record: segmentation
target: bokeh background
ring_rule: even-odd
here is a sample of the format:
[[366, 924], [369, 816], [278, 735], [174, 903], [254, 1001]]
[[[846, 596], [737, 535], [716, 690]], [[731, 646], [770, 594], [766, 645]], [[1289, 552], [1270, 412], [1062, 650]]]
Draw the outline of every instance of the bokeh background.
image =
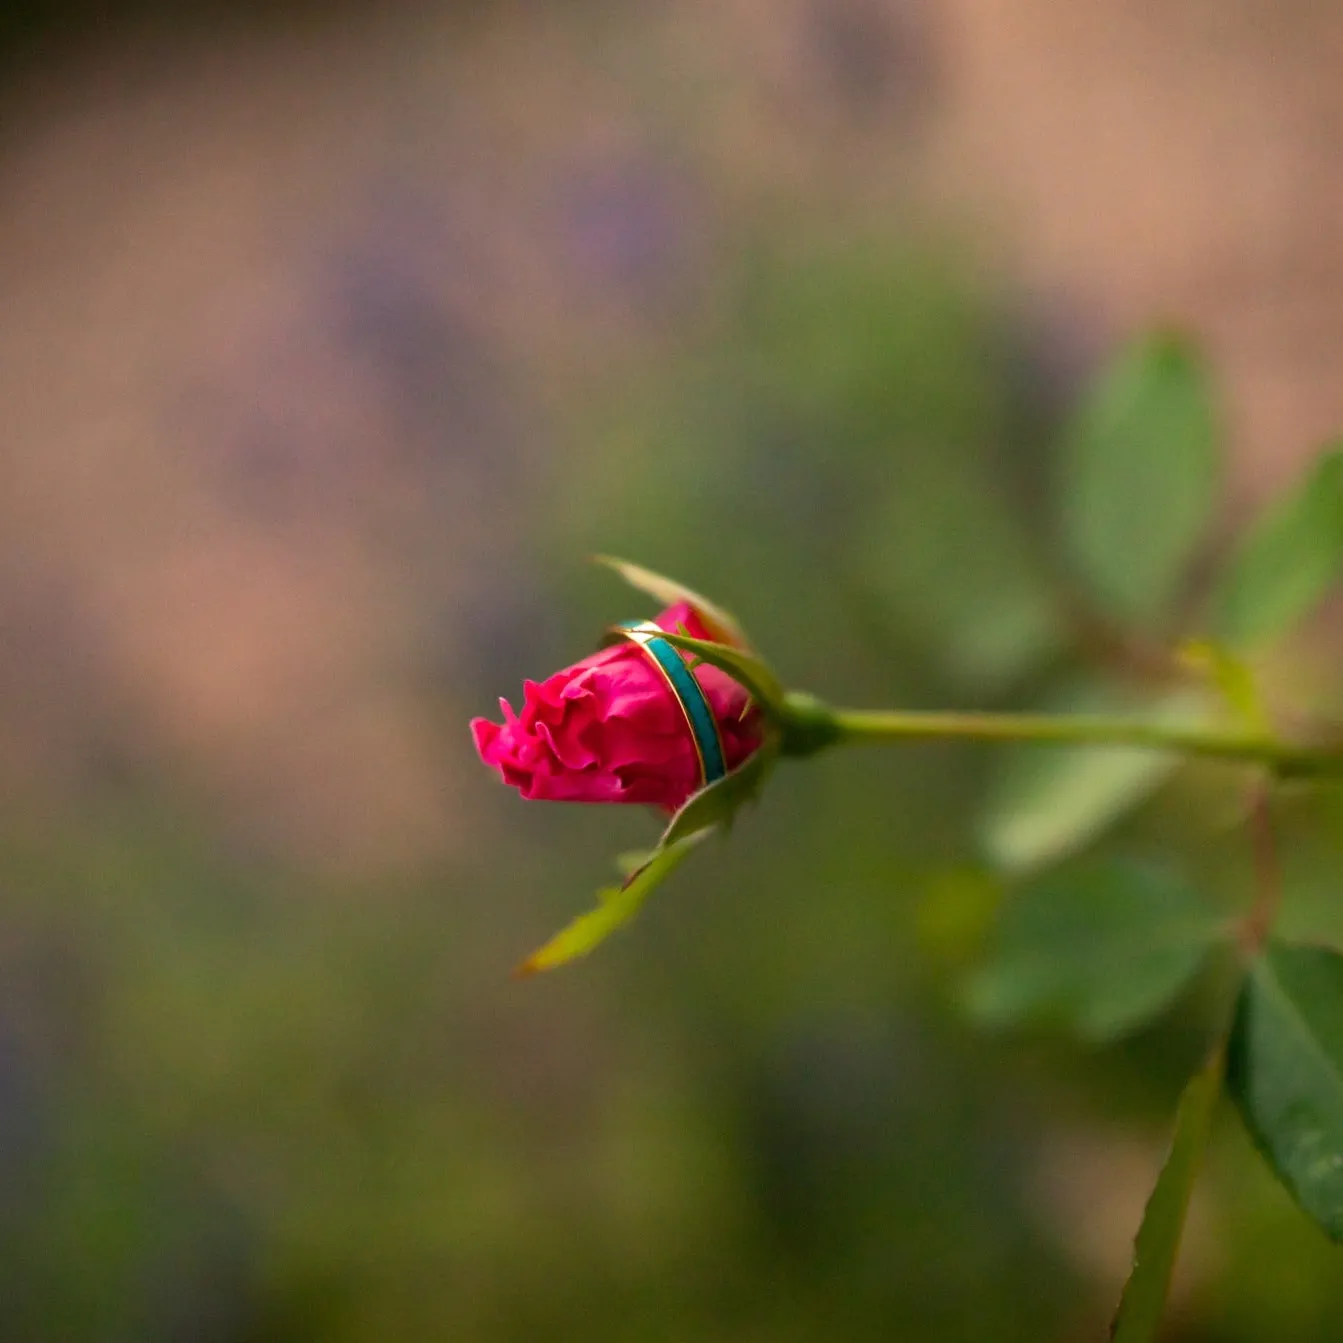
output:
[[[1343, 13], [1310, 1], [670, 0], [663, 4], [9, 2], [0, 17], [0, 1338], [25, 1343], [454, 1340], [1082, 1340], [1101, 1336], [1199, 1029], [1196, 1003], [1121, 1047], [1088, 1051], [1045, 1033], [991, 1040], [967, 1025], [955, 989], [1001, 887], [975, 839], [991, 754], [933, 746], [788, 767], [728, 843], [696, 856], [629, 930], [580, 967], [521, 984], [507, 972], [606, 882], [612, 856], [654, 832], [645, 814], [523, 805], [479, 768], [464, 724], [643, 608], [584, 556], [614, 551], [676, 575], [734, 607], [789, 680], [848, 703], [1032, 705], [1116, 650], [1080, 617], [1070, 623], [1051, 530], [1058, 432], [1083, 385], [1120, 340], [1157, 322], [1194, 332], [1220, 378], [1230, 456], [1220, 537], [1296, 474], [1343, 417]], [[1343, 1332], [1343, 1265], [1225, 1123], [1197, 1203], [1169, 1330], [1179, 1340], [1330, 1339]], [[1128, 823], [1131, 838], [1177, 846], [1233, 902], [1249, 880], [1215, 782], [1178, 778]], [[1327, 926], [1343, 822], [1302, 802], [1289, 917]]]

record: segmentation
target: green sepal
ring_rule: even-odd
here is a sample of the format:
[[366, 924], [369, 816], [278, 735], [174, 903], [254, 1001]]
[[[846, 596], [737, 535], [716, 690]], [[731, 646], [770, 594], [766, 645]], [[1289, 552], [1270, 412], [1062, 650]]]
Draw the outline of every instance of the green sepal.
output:
[[785, 696], [783, 709], [777, 720], [780, 737], [782, 755], [795, 758], [807, 757], [835, 744], [843, 738], [843, 731], [832, 709], [820, 699], [806, 692], [788, 692]]
[[615, 856], [614, 866], [621, 876], [622, 881], [627, 880], [633, 876], [649, 862], [657, 851], [655, 848], [625, 851]]
[[691, 796], [673, 816], [661, 838], [660, 847], [671, 845], [692, 834], [719, 825], [729, 829], [738, 809], [758, 795], [778, 759], [777, 737], [771, 736], [739, 767]]
[[575, 919], [516, 968], [515, 975], [524, 977], [552, 969], [588, 954], [635, 915], [651, 893], [712, 830], [708, 828], [682, 836], [674, 843], [659, 847], [617, 887], [606, 888], [598, 892], [598, 905]]
[[594, 561], [614, 571], [631, 586], [668, 607], [685, 601], [695, 609], [713, 634], [728, 644], [744, 649], [750, 646], [744, 631], [734, 616], [709, 599], [680, 583], [634, 563], [606, 555], [593, 556]]
[[755, 654], [734, 646], [696, 638], [678, 631], [664, 631], [662, 637], [674, 646], [721, 670], [746, 689], [769, 717], [778, 720], [787, 712], [787, 692], [771, 668]]
[[656, 886], [677, 867], [689, 851], [716, 830], [729, 828], [738, 810], [757, 796], [778, 759], [778, 738], [772, 735], [738, 768], [690, 797], [674, 815], [653, 851], [619, 854], [615, 864], [625, 877], [621, 885], [599, 890], [597, 907], [576, 918], [517, 968], [514, 974], [523, 977], [549, 970], [588, 954], [616, 930], [633, 918]]

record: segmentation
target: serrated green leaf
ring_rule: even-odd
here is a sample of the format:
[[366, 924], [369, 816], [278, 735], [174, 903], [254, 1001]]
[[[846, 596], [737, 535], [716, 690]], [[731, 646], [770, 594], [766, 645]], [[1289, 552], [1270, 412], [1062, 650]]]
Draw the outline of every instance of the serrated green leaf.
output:
[[1086, 400], [1064, 442], [1060, 503], [1063, 537], [1072, 562], [1098, 604], [1120, 620], [1143, 628], [1161, 620], [1176, 594], [1216, 502], [1221, 465], [1211, 389], [1201, 361], [1183, 341], [1168, 335], [1145, 340], [1123, 353]]
[[871, 525], [858, 559], [872, 591], [898, 625], [920, 640], [957, 681], [975, 689], [1001, 689], [1048, 658], [1060, 646], [1062, 621], [1053, 592], [1055, 585], [1041, 572], [1021, 518], [1014, 513], [1006, 490], [963, 452], [924, 452], [909, 455], [891, 486], [874, 506]]
[[1212, 600], [1210, 626], [1217, 638], [1240, 649], [1262, 645], [1281, 635], [1316, 606], [1343, 574], [1343, 450], [1341, 446], [1325, 453], [1301, 483], [1266, 512], [1248, 531], [1217, 587]]
[[620, 887], [605, 888], [598, 893], [598, 905], [575, 919], [523, 962], [515, 972], [518, 976], [527, 976], [551, 969], [586, 955], [635, 915], [651, 893], [711, 831], [703, 830], [686, 836], [653, 852], [646, 863], [634, 871]]
[[730, 826], [737, 811], [746, 803], [756, 797], [777, 760], [777, 743], [769, 739], [736, 769], [691, 796], [673, 816], [662, 837], [661, 844], [666, 846], [698, 831], [718, 825]]
[[1241, 991], [1228, 1054], [1227, 1086], [1258, 1148], [1298, 1203], [1334, 1241], [1343, 1242], [1343, 956], [1334, 950], [1272, 942], [1256, 960]]
[[[1167, 751], [1105, 747], [1063, 747], [1024, 745], [1007, 748], [1000, 754], [978, 827], [983, 851], [1004, 872], [1025, 873], [1075, 851], [1156, 790], [1179, 764], [1179, 757]], [[1100, 685], [1084, 685], [1059, 695], [1043, 707], [1054, 713], [1129, 714], [1161, 724], [1192, 726], [1208, 720], [1207, 698], [1201, 691], [1186, 689], [1145, 698]]]
[[700, 639], [675, 631], [662, 631], [662, 637], [679, 649], [693, 654], [703, 661], [718, 668], [746, 688], [765, 710], [779, 713], [786, 708], [786, 691], [769, 666], [756, 655], [739, 648]]
[[631, 586], [666, 606], [671, 606], [683, 601], [694, 607], [714, 635], [725, 642], [741, 648], [749, 648], [749, 642], [742, 628], [733, 616], [714, 602], [680, 583], [636, 564], [610, 556], [599, 555], [594, 557], [595, 561], [613, 570]]
[[1093, 865], [1070, 873], [1056, 873], [1021, 891], [1005, 903], [992, 941], [990, 958], [968, 982], [963, 999], [968, 1010], [982, 1025], [1000, 1027], [1035, 1022], [1055, 1023], [1094, 1043], [1113, 1039], [1161, 1013], [1197, 973], [1209, 948], [1224, 935], [1225, 921], [1182, 880], [1164, 868], [1128, 860]]
[[1158, 1333], [1192, 1194], [1207, 1145], [1223, 1078], [1224, 1052], [1220, 1047], [1185, 1087], [1178, 1106], [1170, 1151], [1146, 1206], [1135, 1242], [1133, 1264], [1111, 1327], [1111, 1343], [1153, 1343]]

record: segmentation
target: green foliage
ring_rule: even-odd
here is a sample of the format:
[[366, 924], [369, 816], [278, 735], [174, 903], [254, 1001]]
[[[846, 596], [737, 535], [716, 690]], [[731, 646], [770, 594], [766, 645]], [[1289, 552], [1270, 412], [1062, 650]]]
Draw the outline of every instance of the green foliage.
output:
[[957, 260], [925, 249], [904, 248], [884, 236], [866, 240], [849, 237], [841, 245], [798, 254], [756, 256], [742, 298], [740, 324], [713, 354], [714, 364], [731, 382], [735, 400], [820, 428], [830, 446], [845, 449], [862, 442], [889, 453], [893, 441], [933, 436], [950, 448], [978, 442], [999, 423], [1005, 389], [986, 355], [983, 311]]
[[1187, 1084], [1178, 1104], [1171, 1147], [1146, 1207], [1135, 1242], [1133, 1266], [1111, 1327], [1111, 1343], [1150, 1343], [1157, 1338], [1193, 1190], [1202, 1163], [1222, 1085], [1224, 1057], [1221, 1047]]
[[1164, 1010], [1194, 977], [1211, 947], [1224, 935], [1225, 921], [1185, 882], [1161, 866], [1130, 860], [1115, 860], [1050, 874], [1011, 896], [1005, 904], [991, 943], [991, 956], [969, 981], [965, 993], [966, 1008], [982, 1024], [998, 1027], [1039, 1021], [1064, 1026], [1091, 1043], [1109, 1041], [1147, 1022]]
[[[1326, 454], [1302, 486], [1267, 511], [1208, 584], [1208, 642], [1180, 627], [1197, 594], [1192, 580], [1222, 479], [1221, 441], [1207, 371], [1184, 340], [1158, 335], [1124, 350], [1088, 393], [1060, 439], [1055, 506], [1059, 554], [982, 446], [1000, 407], [982, 388], [959, 407], [944, 395], [963, 331], [954, 303], [939, 311], [938, 338], [914, 354], [903, 315], [873, 303], [843, 266], [825, 281], [840, 298], [831, 313], [804, 276], [763, 334], [747, 326], [722, 372], [763, 443], [812, 434], [849, 458], [886, 438], [892, 444], [885, 474], [856, 469], [855, 526], [824, 538], [851, 582], [811, 582], [807, 563], [779, 577], [789, 661], [834, 672], [834, 635], [815, 633], [847, 600], [896, 634], [877, 660], [876, 693], [887, 700], [891, 648], [926, 653], [940, 692], [1005, 696], [1026, 685], [1036, 721], [1117, 725], [1108, 738], [1070, 746], [1043, 728], [1036, 741], [995, 747], [973, 833], [993, 869], [985, 881], [1023, 883], [1005, 899], [982, 961], [963, 986], [963, 1006], [985, 1027], [1058, 1026], [1089, 1044], [1111, 1042], [1157, 1019], [1181, 999], [1189, 1015], [1208, 1007], [1191, 989], [1216, 949], [1242, 951], [1261, 939], [1276, 901], [1277, 859], [1256, 833], [1252, 912], [1233, 920], [1234, 895], [1214, 905], [1201, 892], [1226, 888], [1225, 856], [1196, 865], [1198, 887], [1174, 875], [1184, 864], [1117, 858], [1105, 837], [1124, 818], [1133, 830], [1170, 814], [1176, 793], [1199, 796], [1196, 770], [1161, 792], [1184, 759], [1179, 749], [1147, 749], [1152, 735], [1179, 731], [1181, 748], [1286, 773], [1338, 772], [1336, 753], [1276, 738], [1271, 690], [1243, 655], [1271, 644], [1320, 601], [1343, 567], [1343, 448]], [[1337, 1057], [1343, 1022], [1332, 954], [1272, 947], [1256, 960], [1240, 995], [1226, 1081], [1274, 1169], [1310, 1213], [1338, 1238], [1343, 1217], [1343, 1071]], [[1113, 1326], [1120, 1343], [1155, 1339], [1196, 1177], [1223, 1081], [1220, 1050], [1184, 1089], [1171, 1148], [1137, 1236], [1134, 1267]], [[863, 735], [808, 694], [786, 690], [756, 656], [672, 636], [678, 647], [734, 674], [773, 713], [784, 756], [803, 755]], [[932, 878], [917, 920], [922, 941], [962, 968], [981, 923], [948, 903], [966, 883]], [[667, 839], [728, 819], [772, 768], [773, 758], [689, 802]], [[929, 737], [904, 710], [866, 717], [873, 735]], [[934, 715], [950, 736], [971, 737], [993, 714]], [[788, 749], [789, 713], [818, 728], [806, 751]], [[772, 455], [756, 480], [775, 490], [788, 474]], [[839, 942], [831, 884], [826, 891], [825, 938]], [[726, 440], [702, 435], [701, 472]], [[920, 755], [920, 779], [935, 793], [938, 772]], [[902, 804], [928, 821], [916, 787]], [[1314, 956], [1330, 969], [1307, 975], [1299, 959]], [[1101, 855], [1057, 866], [1093, 844]], [[827, 821], [848, 831], [850, 816], [838, 810]]]
[[983, 471], [963, 454], [930, 451], [911, 460], [901, 472], [900, 487], [885, 494], [873, 508], [860, 560], [876, 595], [900, 621], [930, 647], [955, 681], [974, 689], [997, 689], [1013, 683], [1057, 652], [1065, 638], [1051, 583], [1006, 492], [983, 478]]
[[1269, 509], [1248, 532], [1235, 551], [1213, 594], [1210, 626], [1216, 637], [1232, 647], [1253, 648], [1280, 637], [1315, 607], [1343, 573], [1343, 447], [1326, 451], [1299, 485]]
[[[1169, 752], [1094, 746], [1066, 747], [1027, 745], [1004, 748], [997, 757], [977, 827], [981, 846], [993, 863], [1007, 873], [1027, 873], [1075, 852], [1159, 788], [1179, 764], [1179, 757]], [[1171, 726], [1193, 726], [1207, 720], [1206, 696], [1187, 688], [1146, 694], [1125, 690], [1111, 683], [1091, 681], [1068, 689], [1045, 702], [1046, 711], [1064, 714], [1124, 714]]]
[[1240, 996], [1229, 1050], [1228, 1087], [1258, 1147], [1301, 1206], [1334, 1240], [1343, 1242], [1343, 956], [1331, 949], [1273, 942], [1256, 958]]
[[[1239, 655], [1282, 636], [1323, 597], [1343, 567], [1343, 450], [1327, 453], [1304, 483], [1262, 516], [1211, 584], [1209, 630], [1217, 642], [1179, 642], [1177, 621], [1191, 591], [1190, 573], [1214, 508], [1222, 472], [1219, 437], [1207, 373], [1195, 352], [1179, 339], [1160, 335], [1125, 350], [1087, 396], [1062, 438], [1058, 508], [1064, 567], [1078, 582], [1066, 605], [1025, 518], [975, 451], [912, 453], [894, 490], [878, 492], [865, 509], [855, 565], [865, 589], [907, 634], [929, 650], [952, 683], [995, 694], [1062, 662], [1070, 688], [1042, 699], [1038, 713], [1234, 735], [1273, 743], [1273, 714], [1256, 673]], [[1054, 1024], [1090, 1043], [1111, 1041], [1159, 1017], [1192, 984], [1214, 948], [1245, 934], [1166, 865], [1110, 857], [1048, 870], [1092, 843], [1159, 791], [1182, 761], [1172, 750], [1023, 744], [997, 748], [975, 834], [998, 875], [1028, 882], [1005, 900], [984, 961], [964, 986], [964, 1006], [986, 1027]], [[1272, 947], [1245, 981], [1230, 1049], [1229, 1084], [1270, 1162], [1306, 1209], [1338, 1237], [1343, 1105], [1336, 1041], [1343, 1037], [1343, 1008], [1297, 963], [1302, 956], [1335, 957]], [[1172, 1150], [1147, 1209], [1113, 1336], [1125, 1343], [1154, 1339], [1221, 1080], [1220, 1054], [1189, 1083], [1180, 1106]], [[761, 678], [761, 669], [681, 638], [673, 641], [735, 674], [767, 703], [815, 702]], [[879, 385], [834, 369], [835, 385], [854, 406]], [[716, 815], [720, 799], [706, 792], [669, 834]], [[723, 789], [727, 812], [759, 782], [745, 777]], [[1255, 910], [1272, 897], [1260, 888]]]
[[1203, 362], [1183, 340], [1163, 335], [1143, 340], [1121, 355], [1085, 401], [1063, 445], [1061, 503], [1064, 535], [1071, 561], [1096, 600], [1120, 621], [1147, 628], [1167, 614], [1216, 502], [1222, 467], [1211, 392]]
[[[1244, 655], [1270, 645], [1323, 597], [1343, 559], [1339, 452], [1254, 526], [1219, 577], [1199, 564], [1223, 473], [1221, 436], [1206, 368], [1186, 341], [1164, 334], [1123, 349], [1060, 430], [1031, 421], [1055, 440], [1053, 516], [1041, 507], [1032, 450], [964, 289], [923, 261], [849, 244], [810, 256], [756, 259], [718, 336], [678, 366], [672, 355], [643, 412], [606, 429], [607, 460], [581, 505], [606, 497], [605, 524], [577, 545], [622, 541], [726, 574], [792, 675], [843, 702], [898, 704], [884, 731], [896, 741], [913, 704], [961, 704], [966, 695], [1040, 716], [1183, 731], [1182, 749], [1241, 762], [1240, 770], [1182, 769], [1182, 751], [1107, 745], [1002, 744], [972, 751], [912, 741], [880, 762], [773, 773], [773, 759], [693, 799], [666, 835], [673, 844], [701, 822], [723, 825], [770, 774], [763, 845], [725, 847], [721, 901], [680, 945], [717, 968], [716, 1023], [727, 1003], [754, 1020], [805, 986], [884, 1010], [920, 976], [912, 942], [958, 972], [988, 950], [964, 987], [965, 1004], [985, 1026], [1055, 1025], [1089, 1044], [1112, 1041], [1169, 1013], [1172, 1030], [1143, 1034], [1104, 1056], [1113, 1091], [1142, 1106], [1165, 1098], [1171, 1073], [1188, 1071], [1188, 1035], [1206, 1036], [1212, 972], [1259, 941], [1276, 908], [1277, 860], [1261, 834], [1245, 835], [1246, 804], [1292, 767], [1338, 769], [1325, 732], [1306, 722], [1299, 742], [1279, 739], [1274, 687]], [[1318, 1219], [1328, 1173], [1301, 1155], [1329, 1156], [1331, 1047], [1322, 999], [1296, 1009], [1318, 1047], [1309, 1050], [1282, 1012], [1283, 948], [1272, 947], [1255, 965], [1240, 1000], [1228, 1082], [1256, 1102], [1252, 1127], [1277, 1171]], [[1114, 1333], [1124, 1343], [1154, 1339], [1220, 1085], [1214, 1060], [1184, 1090], [1171, 1151], [1148, 1206]], [[783, 758], [802, 757], [855, 738], [816, 698], [784, 687], [763, 662], [674, 635], [676, 646], [733, 674], [774, 714]], [[1308, 1281], [1272, 1289], [1273, 1329], [1322, 1337], [1318, 1320], [1343, 1304], [1316, 1259]], [[994, 717], [977, 701], [963, 714], [934, 715], [960, 740]], [[1120, 821], [1127, 839], [1175, 852], [1144, 864], [1115, 854]], [[901, 1263], [910, 1275], [944, 1259], [921, 1240]], [[1259, 1206], [1225, 1209], [1235, 1226], [1269, 1224]], [[991, 870], [966, 875], [965, 841], [976, 842]], [[1000, 1304], [981, 1313], [995, 1339], [1011, 1332]], [[1010, 887], [994, 929], [984, 934], [985, 913], [1003, 883]], [[969, 1181], [967, 1227], [982, 1214], [981, 1181]], [[944, 1258], [966, 1261], [970, 1237], [951, 1235]], [[822, 1148], [844, 1153], [849, 1130], [825, 1130]], [[913, 917], [904, 898], [913, 883], [928, 894]], [[917, 1069], [899, 1073], [900, 1095], [917, 1092]], [[891, 1255], [874, 1252], [875, 1277], [888, 1282]], [[783, 1142], [779, 1169], [797, 1171], [796, 1151]], [[1243, 1288], [1241, 1273], [1219, 1284], [1231, 1302]], [[635, 583], [666, 601], [683, 588]], [[1230, 1306], [1227, 1338], [1249, 1339]], [[743, 919], [751, 926], [749, 967], [741, 954]], [[1187, 626], [1200, 596], [1209, 620]], [[984, 798], [967, 825], [965, 797]]]

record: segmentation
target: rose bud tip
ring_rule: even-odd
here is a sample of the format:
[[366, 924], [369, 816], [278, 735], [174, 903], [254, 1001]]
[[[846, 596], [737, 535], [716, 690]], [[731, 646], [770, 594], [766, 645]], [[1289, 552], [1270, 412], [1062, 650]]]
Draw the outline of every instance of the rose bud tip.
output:
[[645, 804], [672, 812], [713, 777], [736, 768], [754, 753], [763, 740], [760, 716], [743, 686], [721, 670], [703, 662], [691, 669], [669, 644], [649, 648], [649, 631], [683, 629], [694, 638], [713, 639], [712, 631], [688, 601], [669, 606], [642, 632], [643, 644], [628, 637], [543, 680], [525, 682], [522, 708], [516, 713], [501, 699], [502, 725], [479, 717], [471, 722], [472, 735], [480, 758], [525, 797], [536, 799]]

